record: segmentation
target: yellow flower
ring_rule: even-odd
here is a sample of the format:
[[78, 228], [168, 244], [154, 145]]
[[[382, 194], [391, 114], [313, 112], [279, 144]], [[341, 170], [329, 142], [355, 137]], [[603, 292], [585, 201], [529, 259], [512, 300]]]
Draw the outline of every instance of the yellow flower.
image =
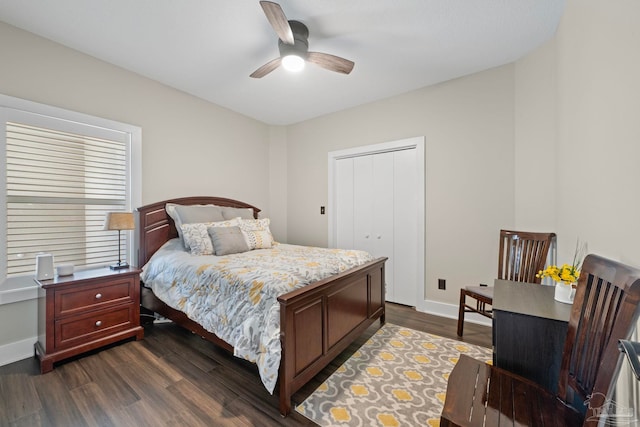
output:
[[576, 250], [572, 264], [564, 264], [560, 267], [552, 264], [543, 270], [539, 271], [536, 277], [541, 278], [549, 277], [556, 282], [568, 285], [578, 281], [580, 274], [580, 267], [582, 258], [586, 249], [586, 244], [580, 245], [578, 240], [576, 246]]
[[552, 265], [541, 271], [535, 277], [541, 278], [550, 277], [556, 282], [561, 282], [565, 284], [570, 284], [575, 282], [579, 279], [580, 271], [576, 267], [576, 266], [565, 264], [559, 267]]

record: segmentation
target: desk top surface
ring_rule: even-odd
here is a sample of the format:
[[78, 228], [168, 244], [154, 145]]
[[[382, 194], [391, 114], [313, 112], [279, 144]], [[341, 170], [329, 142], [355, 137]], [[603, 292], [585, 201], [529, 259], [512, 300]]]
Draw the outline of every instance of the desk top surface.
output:
[[516, 282], [507, 280], [502, 280], [496, 279], [494, 283], [493, 309], [502, 311], [522, 314], [555, 320], [568, 322], [570, 316], [572, 305], [558, 302], [554, 300], [555, 287], [551, 286], [529, 283]]

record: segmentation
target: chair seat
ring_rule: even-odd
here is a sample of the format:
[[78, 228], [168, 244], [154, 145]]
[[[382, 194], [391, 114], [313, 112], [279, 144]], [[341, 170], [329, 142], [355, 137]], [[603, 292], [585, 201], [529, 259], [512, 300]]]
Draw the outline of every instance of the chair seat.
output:
[[[467, 286], [460, 290], [460, 298], [458, 318], [457, 333], [461, 338], [463, 333], [464, 317], [465, 312], [473, 312], [489, 318], [493, 318], [492, 310], [491, 308], [487, 309], [486, 305], [493, 306], [493, 287], [479, 286]], [[470, 297], [476, 300], [475, 306], [467, 304], [466, 297]]]
[[562, 426], [566, 427], [583, 425], [583, 416], [565, 404], [551, 393], [535, 383], [504, 370], [474, 359], [461, 353], [460, 359], [449, 376], [445, 401], [440, 426], [519, 426], [523, 425]]
[[477, 295], [483, 297], [487, 299], [493, 299], [493, 287], [485, 286], [466, 286], [464, 290], [468, 293], [467, 294], [472, 296]]

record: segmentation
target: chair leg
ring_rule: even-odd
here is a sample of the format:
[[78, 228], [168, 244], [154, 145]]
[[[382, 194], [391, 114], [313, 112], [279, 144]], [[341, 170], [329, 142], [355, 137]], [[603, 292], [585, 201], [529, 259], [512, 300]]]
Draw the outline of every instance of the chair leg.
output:
[[463, 329], [465, 310], [465, 301], [466, 293], [464, 289], [460, 289], [460, 294], [459, 311], [458, 316], [457, 335], [462, 338], [463, 333]]

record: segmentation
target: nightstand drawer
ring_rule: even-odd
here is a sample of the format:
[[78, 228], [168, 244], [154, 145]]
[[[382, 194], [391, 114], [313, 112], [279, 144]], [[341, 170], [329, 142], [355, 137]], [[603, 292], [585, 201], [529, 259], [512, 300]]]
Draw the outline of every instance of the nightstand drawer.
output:
[[82, 316], [76, 316], [55, 321], [54, 344], [57, 350], [64, 348], [86, 343], [92, 340], [115, 333], [121, 330], [125, 330], [134, 326], [134, 306], [131, 304], [119, 308], [93, 312], [88, 315]]
[[131, 303], [134, 301], [132, 294], [134, 286], [134, 281], [130, 278], [123, 278], [94, 285], [79, 286], [55, 291], [55, 311], [54, 316], [57, 318], [82, 312], [86, 312], [88, 310], [99, 309], [105, 306], [114, 304]]

